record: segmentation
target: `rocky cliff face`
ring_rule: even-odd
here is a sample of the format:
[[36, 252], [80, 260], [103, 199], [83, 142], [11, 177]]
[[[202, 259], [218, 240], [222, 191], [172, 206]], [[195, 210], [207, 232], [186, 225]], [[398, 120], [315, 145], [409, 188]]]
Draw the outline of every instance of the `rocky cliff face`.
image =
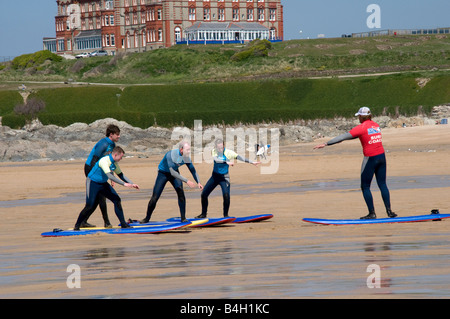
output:
[[[43, 161], [57, 161], [62, 160], [85, 159], [96, 142], [105, 136], [106, 126], [113, 123], [121, 128], [121, 137], [118, 144], [124, 148], [127, 156], [146, 157], [151, 155], [164, 153], [172, 148], [178, 139], [172, 137], [174, 129], [151, 127], [143, 129], [133, 127], [125, 122], [122, 122], [109, 118], [96, 121], [90, 124], [76, 123], [66, 127], [60, 127], [53, 125], [44, 126], [37, 120], [19, 130], [0, 125], [0, 162]], [[257, 131], [261, 128], [268, 130], [274, 128], [279, 130], [279, 141], [280, 145], [309, 142], [322, 137], [332, 137], [348, 131], [354, 126], [359, 124], [356, 118], [348, 119], [325, 120], [297, 121], [292, 123], [246, 126], [246, 128], [253, 128]], [[423, 116], [393, 119], [386, 116], [373, 118], [382, 128], [389, 127], [397, 127], [419, 125], [435, 125], [442, 118], [450, 118], [450, 104], [435, 107], [431, 119]], [[227, 128], [216, 127], [225, 134]], [[242, 125], [236, 125], [236, 128], [242, 128]], [[211, 143], [210, 139], [202, 143]]]

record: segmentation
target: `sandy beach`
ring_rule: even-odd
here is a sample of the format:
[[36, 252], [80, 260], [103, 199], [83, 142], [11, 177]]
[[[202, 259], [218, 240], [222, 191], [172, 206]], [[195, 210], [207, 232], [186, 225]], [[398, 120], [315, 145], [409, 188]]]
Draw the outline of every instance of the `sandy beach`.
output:
[[[275, 217], [264, 222], [191, 229], [155, 235], [94, 235], [63, 238], [44, 238], [39, 235], [54, 228], [71, 229], [84, 205], [85, 178], [82, 161], [0, 163], [0, 216], [1, 298], [307, 298], [445, 298], [450, 296], [449, 244], [450, 220], [437, 222], [349, 226], [323, 226], [302, 222], [305, 217], [330, 218], [358, 218], [368, 213], [358, 183], [363, 154], [358, 140], [349, 141], [320, 150], [313, 150], [313, 146], [329, 139], [325, 138], [311, 142], [280, 147], [278, 173], [262, 175], [259, 168], [241, 162], [231, 168], [231, 217], [270, 213]], [[400, 216], [428, 214], [433, 209], [439, 209], [441, 213], [449, 213], [450, 175], [450, 125], [436, 125], [383, 129], [383, 143], [387, 152], [388, 180], [393, 210]], [[126, 175], [142, 188], [138, 191], [115, 186], [121, 197], [126, 218], [140, 219], [144, 217], [161, 156], [146, 158], [124, 158], [120, 165]], [[175, 192], [168, 184], [151, 219], [158, 221], [179, 216]], [[185, 184], [188, 217], [195, 217], [201, 210], [200, 191], [188, 189]], [[81, 288], [68, 289], [66, 282], [68, 276], [67, 267], [72, 264], [80, 265], [81, 273]], [[210, 196], [209, 217], [222, 216], [222, 199], [219, 187]], [[368, 288], [368, 267], [375, 264], [381, 268], [381, 287]], [[378, 218], [386, 216], [378, 189], [373, 180], [372, 187]], [[211, 174], [212, 164], [204, 163], [195, 165], [204, 185]], [[96, 210], [89, 222], [99, 225], [103, 224], [100, 211]], [[118, 223], [110, 202], [108, 207], [111, 222]], [[185, 176], [191, 177], [185, 166], [180, 171]]]

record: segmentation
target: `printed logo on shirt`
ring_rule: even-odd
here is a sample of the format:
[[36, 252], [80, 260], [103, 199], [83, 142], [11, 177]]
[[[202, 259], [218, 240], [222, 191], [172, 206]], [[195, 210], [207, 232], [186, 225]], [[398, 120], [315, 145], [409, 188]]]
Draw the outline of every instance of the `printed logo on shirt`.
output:
[[379, 134], [381, 133], [381, 129], [378, 127], [371, 127], [373, 128], [368, 128], [368, 135]]

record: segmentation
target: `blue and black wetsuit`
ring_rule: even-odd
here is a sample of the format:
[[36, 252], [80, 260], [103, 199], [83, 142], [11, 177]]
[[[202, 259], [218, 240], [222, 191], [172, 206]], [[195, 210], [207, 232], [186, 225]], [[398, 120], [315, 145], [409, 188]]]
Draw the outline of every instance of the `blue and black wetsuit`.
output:
[[397, 216], [391, 209], [390, 193], [386, 181], [387, 166], [385, 152], [382, 143], [381, 129], [377, 123], [370, 120], [367, 120], [355, 127], [347, 133], [345, 133], [327, 142], [327, 145], [332, 145], [347, 140], [359, 138], [363, 149], [364, 158], [361, 169], [361, 188], [369, 213], [369, 215], [362, 217], [363, 219], [376, 217], [373, 197], [370, 188], [373, 176], [375, 176], [388, 217], [393, 217]]
[[208, 198], [211, 192], [219, 185], [220, 185], [222, 191], [223, 199], [223, 216], [228, 218], [228, 214], [230, 205], [230, 187], [229, 166], [227, 162], [236, 159], [249, 163], [251, 162], [247, 159], [243, 158], [234, 152], [224, 148], [223, 153], [219, 154], [214, 148], [212, 151], [212, 156], [214, 160], [214, 163], [212, 175], [204, 187], [201, 196], [202, 211], [201, 215], [197, 216], [199, 218], [204, 218], [207, 216], [208, 202]]
[[[115, 146], [115, 144], [109, 137], [105, 137], [96, 143], [89, 155], [85, 163], [84, 168], [86, 178], [90, 172], [95, 165], [102, 157], [111, 153]], [[105, 225], [105, 226], [109, 226], [110, 224], [109, 218], [107, 212], [106, 198], [99, 194], [99, 205]], [[90, 216], [87, 217], [84, 223], [86, 223]]]
[[201, 183], [194, 166], [190, 160], [190, 158], [183, 157], [179, 149], [168, 151], [159, 164], [158, 169], [158, 173], [153, 190], [151, 198], [149, 202], [145, 219], [140, 222], [147, 222], [149, 221], [159, 199], [167, 182], [171, 183], [177, 194], [181, 220], [186, 220], [186, 202], [183, 187], [183, 182], [187, 182], [188, 179], [179, 174], [179, 166], [186, 165], [197, 183]]
[[[82, 223], [94, 212], [99, 203], [100, 197], [107, 198], [113, 202], [116, 215], [118, 218], [122, 227], [126, 227], [128, 226], [125, 220], [121, 204], [121, 200], [119, 196], [112, 186], [108, 182], [108, 178], [119, 184], [124, 186], [124, 182], [132, 184], [132, 183], [128, 178], [124, 176], [118, 164], [114, 160], [111, 154], [109, 154], [98, 161], [91, 170], [86, 180], [86, 205], [80, 213], [74, 228], [76, 230], [82, 227]], [[118, 175], [120, 179], [114, 176], [113, 171]]]

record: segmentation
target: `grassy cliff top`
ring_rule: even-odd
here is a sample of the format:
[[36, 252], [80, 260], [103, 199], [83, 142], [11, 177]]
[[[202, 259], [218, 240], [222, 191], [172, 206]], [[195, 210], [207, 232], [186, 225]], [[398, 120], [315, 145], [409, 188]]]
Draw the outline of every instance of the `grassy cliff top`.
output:
[[126, 84], [169, 83], [252, 80], [282, 78], [298, 78], [399, 71], [442, 70], [450, 68], [450, 38], [446, 35], [411, 35], [407, 36], [388, 36], [368, 38], [339, 38], [294, 40], [271, 44], [264, 41], [258, 41], [243, 45], [177, 45], [170, 48], [137, 53], [120, 53], [115, 56], [89, 58], [72, 60], [48, 59], [38, 63], [25, 63], [22, 56], [20, 63], [8, 63], [0, 64], [0, 82], [9, 81], [72, 81]]

